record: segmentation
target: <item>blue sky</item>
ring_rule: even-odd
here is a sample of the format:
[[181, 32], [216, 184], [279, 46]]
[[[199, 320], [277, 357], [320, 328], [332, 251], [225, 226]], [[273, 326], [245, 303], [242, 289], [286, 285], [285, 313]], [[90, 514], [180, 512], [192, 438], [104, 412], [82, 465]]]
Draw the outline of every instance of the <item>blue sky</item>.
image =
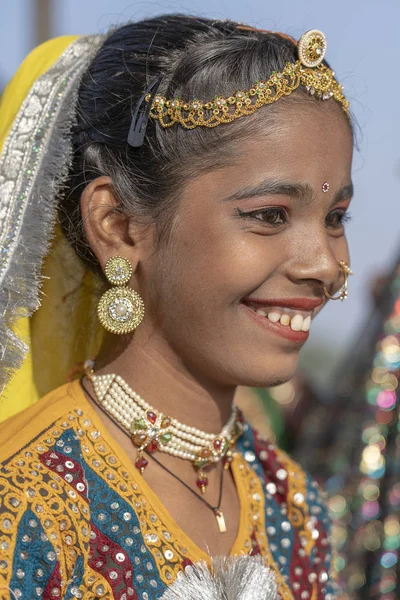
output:
[[[105, 32], [111, 24], [121, 24], [130, 19], [136, 19], [167, 12], [183, 12], [216, 18], [229, 18], [269, 29], [283, 31], [299, 38], [304, 31], [313, 28], [321, 29], [327, 35], [328, 47], [327, 57], [345, 87], [345, 91], [361, 129], [360, 147], [355, 157], [353, 176], [356, 194], [351, 212], [353, 218], [348, 228], [353, 270], [357, 274], [351, 279], [349, 298], [345, 303], [331, 303], [314, 324], [312, 338], [316, 341], [323, 339], [329, 344], [344, 347], [350, 344], [369, 310], [369, 280], [375, 273], [389, 268], [400, 248], [400, 114], [399, 110], [400, 82], [397, 75], [400, 52], [400, 37], [398, 31], [400, 20], [400, 0], [283, 0], [268, 3], [264, 0], [221, 0], [217, 3], [211, 0], [191, 1], [128, 2], [124, 0], [56, 0], [54, 4], [53, 35]], [[34, 4], [33, 0], [3, 0], [0, 5], [0, 81], [5, 84], [34, 43], [32, 28]]]

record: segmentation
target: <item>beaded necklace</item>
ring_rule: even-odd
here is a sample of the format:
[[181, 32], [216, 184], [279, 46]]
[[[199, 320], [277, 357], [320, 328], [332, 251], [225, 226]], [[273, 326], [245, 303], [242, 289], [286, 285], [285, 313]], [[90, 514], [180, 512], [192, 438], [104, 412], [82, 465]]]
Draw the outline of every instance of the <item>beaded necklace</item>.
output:
[[85, 373], [92, 383], [96, 397], [95, 401], [130, 437], [134, 445], [138, 448], [135, 465], [142, 475], [149, 462], [144, 455], [145, 451], [151, 454], [160, 451], [191, 462], [197, 474], [196, 484], [203, 494], [208, 484], [207, 470], [211, 465], [222, 461], [227, 470], [232, 460], [232, 449], [236, 441], [243, 432], [243, 419], [241, 411], [233, 404], [230, 418], [219, 434], [211, 434], [186, 425], [153, 408], [130, 387], [121, 376], [114, 374], [94, 375], [94, 361], [90, 360], [85, 362]]
[[[207, 500], [200, 496], [185, 482], [152, 455], [153, 460], [163, 469], [167, 472], [184, 486], [210, 509], [212, 510], [215, 516], [220, 533], [225, 533], [227, 530], [224, 514], [220, 509], [222, 501], [223, 487], [223, 477], [225, 469], [225, 466], [222, 468], [220, 478], [218, 504], [215, 506], [211, 505]], [[91, 400], [97, 403], [96, 400], [84, 384], [82, 376], [80, 382], [83, 389]], [[127, 432], [120, 424], [115, 421], [120, 430], [126, 434]], [[105, 412], [103, 407], [99, 405], [101, 409]]]

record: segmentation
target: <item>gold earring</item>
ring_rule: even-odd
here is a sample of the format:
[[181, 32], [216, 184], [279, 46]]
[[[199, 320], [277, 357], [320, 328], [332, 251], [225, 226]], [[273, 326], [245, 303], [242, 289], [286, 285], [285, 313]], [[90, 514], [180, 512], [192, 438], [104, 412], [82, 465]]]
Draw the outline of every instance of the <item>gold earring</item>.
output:
[[339, 300], [344, 301], [348, 296], [348, 276], [354, 274], [345, 261], [338, 262], [339, 268], [342, 272], [344, 276], [344, 283], [338, 292], [337, 296], [331, 296], [324, 286], [324, 293], [326, 297], [332, 300]]
[[107, 261], [105, 268], [105, 274], [109, 282], [118, 287], [110, 289], [103, 294], [99, 302], [97, 311], [100, 322], [107, 331], [117, 334], [126, 334], [132, 332], [139, 326], [143, 319], [144, 315], [144, 303], [141, 297], [137, 292], [126, 286], [132, 275], [132, 267], [129, 260], [121, 256], [114, 256]]

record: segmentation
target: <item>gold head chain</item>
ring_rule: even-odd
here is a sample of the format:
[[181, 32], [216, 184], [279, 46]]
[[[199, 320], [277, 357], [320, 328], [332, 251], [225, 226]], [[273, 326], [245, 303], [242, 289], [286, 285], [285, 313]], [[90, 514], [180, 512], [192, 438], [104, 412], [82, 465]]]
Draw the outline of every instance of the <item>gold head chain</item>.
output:
[[[212, 128], [224, 123], [229, 123], [240, 117], [253, 114], [258, 108], [275, 102], [284, 96], [288, 96], [300, 86], [312, 95], [322, 100], [327, 100], [332, 97], [340, 103], [347, 115], [349, 111], [349, 103], [343, 95], [343, 87], [336, 81], [334, 72], [322, 63], [326, 53], [327, 42], [324, 34], [317, 30], [312, 30], [305, 33], [298, 42], [298, 53], [299, 59], [294, 63], [287, 63], [281, 72], [274, 72], [267, 81], [257, 81], [248, 91], [240, 90], [228, 97], [216, 96], [213, 100], [205, 102], [195, 99], [191, 101], [185, 101], [179, 98], [169, 100], [160, 95], [155, 95], [150, 113], [151, 117], [158, 120], [161, 126], [165, 128], [178, 124], [188, 130], [200, 126]], [[146, 96], [147, 103], [151, 100], [151, 93]]]

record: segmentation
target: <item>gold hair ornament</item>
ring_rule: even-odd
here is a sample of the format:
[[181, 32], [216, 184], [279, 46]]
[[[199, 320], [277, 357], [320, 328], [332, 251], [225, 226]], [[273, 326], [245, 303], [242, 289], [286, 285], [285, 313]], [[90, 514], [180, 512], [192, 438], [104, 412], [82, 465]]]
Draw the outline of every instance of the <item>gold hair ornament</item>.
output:
[[[212, 128], [224, 123], [229, 123], [240, 117], [253, 114], [258, 108], [275, 102], [284, 96], [288, 96], [301, 86], [312, 95], [322, 100], [327, 100], [332, 97], [341, 104], [344, 111], [348, 115], [349, 103], [343, 95], [343, 88], [335, 79], [333, 70], [322, 64], [326, 51], [326, 39], [323, 33], [317, 30], [312, 30], [305, 33], [298, 43], [298, 50], [299, 60], [295, 63], [287, 63], [281, 72], [274, 72], [267, 81], [257, 81], [253, 87], [246, 91], [240, 90], [228, 97], [216, 96], [212, 101], [204, 102], [196, 99], [188, 102], [178, 98], [170, 100], [160, 95], [155, 95], [150, 113], [151, 117], [158, 120], [161, 126], [165, 128], [178, 124], [188, 130], [200, 126]], [[149, 93], [146, 97], [147, 102], [152, 101]]]
[[338, 292], [337, 296], [331, 296], [325, 287], [324, 289], [324, 293], [326, 297], [332, 300], [339, 300], [344, 301], [348, 296], [348, 276], [354, 274], [345, 261], [338, 262], [339, 268], [342, 272], [344, 276], [344, 281], [343, 285]]

